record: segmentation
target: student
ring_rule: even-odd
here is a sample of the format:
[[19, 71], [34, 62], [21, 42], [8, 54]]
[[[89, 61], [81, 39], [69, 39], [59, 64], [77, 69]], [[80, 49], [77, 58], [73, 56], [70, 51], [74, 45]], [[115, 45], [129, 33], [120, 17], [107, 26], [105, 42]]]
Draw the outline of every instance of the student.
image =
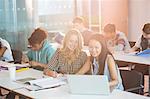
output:
[[[9, 62], [14, 60], [12, 54], [11, 48], [8, 42], [4, 39], [3, 40], [0, 36], [0, 59], [1, 61], [5, 61]], [[9, 91], [8, 91], [4, 89], [0, 88], [0, 96], [5, 97], [8, 93], [9, 95]]]
[[126, 37], [124, 33], [117, 31], [116, 32], [116, 28], [114, 24], [107, 24], [104, 28], [104, 35], [107, 40], [107, 44], [108, 48], [111, 52], [120, 51], [126, 51], [130, 49], [130, 45], [127, 38]]
[[94, 75], [107, 75], [109, 80], [111, 89], [114, 89], [112, 88], [123, 90], [122, 80], [120, 74], [117, 64], [116, 64], [112, 55], [108, 50], [107, 47], [106, 42], [103, 36], [99, 34], [95, 34], [90, 38], [89, 45], [89, 51], [91, 56], [88, 59], [86, 63], [87, 64], [83, 66], [77, 74], [82, 74], [86, 73], [90, 68], [91, 70], [91, 74]]
[[13, 61], [13, 58], [11, 48], [8, 42], [0, 37], [0, 60], [5, 61]]
[[87, 28], [87, 23], [83, 17], [78, 16], [74, 18], [73, 23], [73, 27], [79, 30], [81, 33], [83, 37], [85, 47], [86, 46], [88, 46], [88, 41], [90, 37], [93, 33], [90, 29]]
[[82, 51], [82, 44], [83, 46], [82, 36], [78, 30], [74, 29], [70, 30], [65, 36], [63, 42], [63, 47], [57, 50], [56, 52], [50, 61], [48, 65], [49, 67], [49, 68], [44, 70], [44, 74], [54, 77], [56, 77], [60, 75], [61, 74], [74, 74], [78, 72], [80, 68], [84, 65], [85, 62], [87, 57], [86, 53]]
[[[142, 51], [146, 49], [149, 49], [150, 47], [150, 23], [146, 23], [146, 25], [145, 23], [142, 29], [143, 33], [142, 31], [142, 34], [135, 44], [129, 51], [130, 52], [134, 52], [139, 49]], [[135, 68], [134, 69], [138, 71], [143, 73], [144, 75], [147, 74], [148, 76], [148, 66], [142, 65], [135, 65]], [[144, 84], [144, 80], [143, 78], [143, 82]]]
[[150, 48], [150, 23], [148, 23], [144, 25], [142, 30], [143, 32], [142, 31], [142, 36], [140, 36], [140, 37], [135, 44], [135, 46], [131, 48], [130, 52], [133, 52], [137, 50], [138, 49], [140, 49], [142, 51], [146, 49]]
[[46, 68], [47, 65], [49, 61], [55, 52], [55, 50], [50, 44], [47, 39], [48, 34], [47, 31], [43, 30], [44, 29], [37, 28], [31, 35], [31, 36], [28, 40], [30, 50], [27, 54], [27, 55], [29, 59], [29, 64], [34, 67], [37, 68], [36, 66], [40, 66], [38, 67], [41, 69], [40, 67], [45, 68]]

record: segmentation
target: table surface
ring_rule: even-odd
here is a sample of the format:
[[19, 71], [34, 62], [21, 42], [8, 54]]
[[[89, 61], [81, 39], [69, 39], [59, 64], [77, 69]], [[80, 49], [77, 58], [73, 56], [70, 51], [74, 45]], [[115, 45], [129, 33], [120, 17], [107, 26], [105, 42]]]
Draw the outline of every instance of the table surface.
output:
[[134, 55], [121, 52], [115, 52], [113, 55], [115, 59], [115, 60], [119, 61], [132, 62], [130, 63], [144, 64], [150, 66], [150, 57], [146, 57], [138, 56]]
[[[69, 89], [67, 85], [62, 86], [55, 88], [48, 89], [37, 91], [28, 91], [27, 89], [23, 88], [25, 86], [22, 84], [20, 84], [13, 81], [10, 81], [8, 73], [8, 71], [1, 71], [0, 74], [0, 86], [15, 92], [23, 95], [26, 96], [33, 98], [42, 99], [46, 99], [50, 98], [55, 99], [101, 99], [99, 98], [104, 99], [134, 99], [132, 98], [139, 99], [149, 99], [149, 97], [147, 97], [135, 94], [132, 93], [119, 90], [114, 90], [109, 96], [99, 95], [74, 95], [69, 92]], [[32, 69], [28, 69], [30, 70], [23, 71], [18, 73], [16, 73], [17, 79], [29, 77], [39, 78], [43, 77], [43, 73], [40, 71]]]

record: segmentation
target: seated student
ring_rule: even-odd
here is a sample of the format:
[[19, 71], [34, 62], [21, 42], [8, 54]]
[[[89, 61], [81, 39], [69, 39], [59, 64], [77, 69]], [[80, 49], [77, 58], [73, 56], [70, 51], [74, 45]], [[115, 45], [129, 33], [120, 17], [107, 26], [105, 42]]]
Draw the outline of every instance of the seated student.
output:
[[[37, 68], [36, 66], [40, 66], [38, 68], [42, 69], [46, 67], [49, 61], [55, 52], [55, 50], [50, 44], [47, 39], [48, 34], [47, 31], [43, 30], [44, 29], [37, 28], [37, 30], [36, 28], [34, 32], [33, 32], [28, 40], [28, 42], [30, 46], [30, 50], [27, 54], [27, 55], [29, 59], [29, 64], [34, 67]], [[40, 68], [41, 67], [43, 68]]]
[[44, 70], [44, 74], [54, 77], [56, 77], [60, 74], [74, 74], [78, 72], [80, 68], [84, 65], [85, 62], [87, 57], [86, 53], [82, 51], [82, 44], [83, 46], [82, 36], [78, 30], [74, 29], [70, 30], [65, 36], [63, 42], [63, 47], [57, 50], [54, 55], [50, 61], [48, 65], [49, 67], [49, 68]]
[[11, 48], [8, 42], [5, 40], [1, 38], [0, 39], [0, 60], [5, 61], [13, 61], [13, 58]]
[[73, 27], [79, 30], [81, 33], [83, 37], [84, 43], [84, 45], [88, 46], [88, 41], [90, 37], [93, 33], [90, 29], [87, 28], [87, 23], [83, 17], [78, 16], [74, 18], [73, 23]]
[[127, 38], [126, 37], [124, 33], [117, 31], [116, 32], [116, 28], [114, 24], [107, 24], [104, 28], [104, 35], [107, 40], [107, 44], [108, 48], [111, 52], [118, 51], [126, 51], [130, 49], [130, 45]]
[[122, 80], [120, 74], [117, 64], [116, 64], [112, 55], [107, 48], [106, 42], [103, 36], [99, 34], [95, 34], [90, 38], [89, 45], [89, 51], [91, 56], [86, 60], [89, 61], [85, 63], [85, 64], [80, 70], [77, 74], [82, 74], [86, 73], [90, 68], [91, 70], [91, 74], [94, 75], [107, 75], [110, 83], [110, 88], [113, 89], [113, 88], [123, 90]]
[[[143, 33], [142, 31], [142, 34], [135, 44], [129, 51], [129, 52], [133, 52], [139, 49], [142, 51], [146, 49], [150, 48], [150, 23], [146, 23], [146, 25], [145, 23], [142, 29]], [[136, 70], [142, 72], [144, 74], [148, 74], [148, 66], [144, 66], [140, 65], [137, 66], [136, 64], [135, 69]]]
[[142, 34], [138, 40], [135, 44], [130, 50], [130, 52], [133, 52], [140, 48], [141, 51], [142, 49], [142, 51], [146, 49], [150, 48], [150, 23], [148, 23], [144, 25], [142, 31], [143, 31]]
[[[13, 61], [13, 58], [11, 48], [8, 42], [4, 39], [3, 40], [0, 36], [0, 59], [1, 61], [5, 61], [10, 62], [8, 61]], [[9, 92], [7, 90], [3, 89], [0, 88], [0, 96], [4, 96], [8, 94]]]

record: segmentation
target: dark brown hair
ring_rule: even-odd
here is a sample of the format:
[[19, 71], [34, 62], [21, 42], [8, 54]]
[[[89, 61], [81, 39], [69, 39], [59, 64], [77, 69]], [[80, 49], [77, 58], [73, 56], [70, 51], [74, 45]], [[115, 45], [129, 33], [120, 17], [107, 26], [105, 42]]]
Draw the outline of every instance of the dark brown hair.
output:
[[0, 48], [2, 48], [2, 44], [0, 40]]
[[114, 24], [107, 24], [104, 28], [104, 32], [107, 33], [109, 33], [116, 32], [116, 28]]
[[[104, 35], [99, 34], [95, 34], [91, 36], [93, 37], [90, 38], [90, 40], [94, 40], [98, 41], [101, 45], [102, 47], [101, 48], [101, 52], [99, 56], [98, 57], [99, 69], [99, 73], [100, 75], [104, 73], [105, 61], [107, 57], [108, 54], [112, 55], [111, 54], [108, 49], [107, 46], [106, 42], [103, 36]], [[93, 64], [93, 62], [94, 57], [92, 57], [91, 55], [91, 60]]]
[[142, 30], [143, 30], [144, 33], [149, 34], [150, 34], [150, 23], [148, 23], [144, 25]]
[[44, 30], [40, 28], [36, 28], [38, 29], [35, 29], [33, 33], [31, 35], [29, 39], [28, 37], [28, 40], [29, 44], [33, 46], [35, 44], [39, 44], [46, 39], [48, 35], [47, 31]]

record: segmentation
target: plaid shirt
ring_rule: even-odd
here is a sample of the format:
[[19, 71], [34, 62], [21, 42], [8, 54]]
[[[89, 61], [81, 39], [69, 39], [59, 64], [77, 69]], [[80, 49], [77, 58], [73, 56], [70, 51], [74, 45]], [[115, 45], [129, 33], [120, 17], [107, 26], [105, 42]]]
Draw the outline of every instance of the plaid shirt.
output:
[[77, 73], [80, 69], [85, 63], [87, 56], [87, 54], [85, 52], [81, 51], [78, 58], [76, 59], [75, 60], [72, 64], [68, 64], [65, 59], [62, 55], [62, 53], [58, 50], [57, 50], [50, 61], [49, 62], [48, 66], [50, 67], [48, 68], [54, 71], [60, 72], [66, 74], [73, 74]]

